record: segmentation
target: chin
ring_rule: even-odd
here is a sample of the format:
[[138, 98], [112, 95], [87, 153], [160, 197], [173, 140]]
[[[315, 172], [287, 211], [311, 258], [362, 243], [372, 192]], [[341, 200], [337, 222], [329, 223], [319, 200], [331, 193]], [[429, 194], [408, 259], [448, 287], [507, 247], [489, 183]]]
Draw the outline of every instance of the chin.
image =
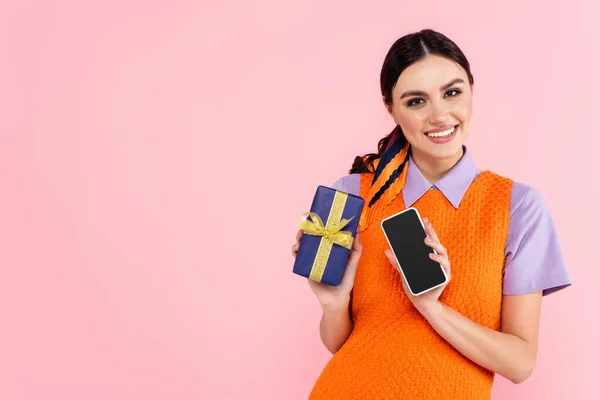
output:
[[428, 143], [424, 146], [417, 149], [420, 153], [432, 159], [441, 160], [439, 161], [455, 158], [459, 154], [462, 156], [463, 141], [455, 140], [451, 142], [441, 145], [438, 144]]
[[452, 144], [452, 146], [448, 146], [443, 149], [441, 148], [433, 149], [428, 153], [431, 157], [442, 160], [444, 159], [453, 158], [458, 154], [462, 154], [462, 142], [457, 144]]

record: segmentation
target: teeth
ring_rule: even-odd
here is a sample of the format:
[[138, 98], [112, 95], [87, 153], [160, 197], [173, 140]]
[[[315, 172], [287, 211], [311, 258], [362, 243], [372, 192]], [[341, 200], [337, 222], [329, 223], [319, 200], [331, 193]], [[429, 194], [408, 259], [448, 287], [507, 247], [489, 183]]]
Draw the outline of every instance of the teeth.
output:
[[433, 133], [425, 133], [430, 137], [441, 137], [448, 136], [453, 133], [453, 132], [455, 128], [454, 127], [445, 131]]

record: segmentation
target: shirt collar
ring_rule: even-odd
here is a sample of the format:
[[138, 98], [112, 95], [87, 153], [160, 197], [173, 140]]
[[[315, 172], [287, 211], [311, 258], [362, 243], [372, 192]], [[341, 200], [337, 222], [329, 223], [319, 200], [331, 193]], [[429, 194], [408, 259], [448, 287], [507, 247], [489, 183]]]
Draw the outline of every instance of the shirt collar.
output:
[[423, 175], [416, 165], [411, 154], [409, 161], [406, 182], [402, 192], [406, 208], [410, 207], [431, 188], [440, 190], [449, 202], [457, 209], [468, 188], [477, 175], [478, 171], [470, 154], [467, 150], [466, 146], [463, 145], [464, 154], [456, 165], [443, 177], [432, 186]]

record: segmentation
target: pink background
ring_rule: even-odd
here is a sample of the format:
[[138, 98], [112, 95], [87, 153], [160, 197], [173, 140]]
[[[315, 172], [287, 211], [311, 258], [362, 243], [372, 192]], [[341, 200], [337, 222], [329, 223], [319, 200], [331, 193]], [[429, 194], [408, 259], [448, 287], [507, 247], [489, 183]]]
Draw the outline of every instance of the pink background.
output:
[[530, 380], [515, 386], [498, 376], [494, 389], [494, 399], [593, 399], [599, 371], [598, 316], [599, 164], [600, 64], [598, 9], [596, 1], [510, 1], [492, 5], [477, 1], [366, 2], [318, 1], [282, 2], [134, 1], [43, 1], [11, 0], [0, 5], [0, 399], [304, 399], [330, 356], [319, 341], [320, 308], [304, 279], [292, 274], [291, 250], [300, 214], [307, 211], [317, 184], [329, 185], [346, 173], [355, 155], [371, 151], [392, 126], [379, 98], [378, 73], [389, 46], [403, 34], [430, 26], [456, 40], [470, 59], [475, 77], [475, 120], [469, 144], [478, 165], [540, 189], [554, 216], [574, 286], [544, 299], [538, 364]]

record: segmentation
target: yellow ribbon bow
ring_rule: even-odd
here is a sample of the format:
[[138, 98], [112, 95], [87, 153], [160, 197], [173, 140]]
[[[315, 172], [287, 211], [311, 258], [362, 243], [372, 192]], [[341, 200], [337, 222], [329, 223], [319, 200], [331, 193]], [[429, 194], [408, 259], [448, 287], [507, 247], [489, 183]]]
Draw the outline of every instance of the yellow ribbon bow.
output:
[[[302, 215], [301, 223], [299, 224], [299, 228], [303, 230], [304, 233], [316, 236], [321, 236], [332, 242], [348, 249], [351, 249], [354, 239], [350, 231], [341, 231], [354, 217], [354, 216], [349, 219], [342, 219], [338, 222], [331, 223], [326, 226], [324, 225], [322, 220], [317, 213], [307, 212]], [[311, 217], [312, 221], [307, 218]]]

